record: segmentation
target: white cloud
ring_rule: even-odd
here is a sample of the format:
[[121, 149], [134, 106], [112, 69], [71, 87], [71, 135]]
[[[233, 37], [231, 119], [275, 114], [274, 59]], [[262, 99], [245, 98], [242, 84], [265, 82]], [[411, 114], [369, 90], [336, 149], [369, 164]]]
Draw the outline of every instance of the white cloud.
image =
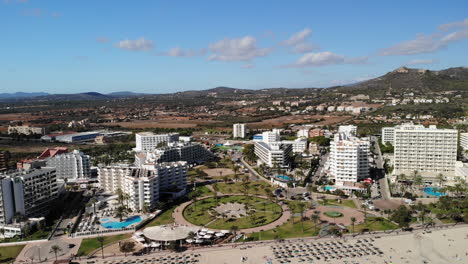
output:
[[303, 53], [310, 52], [316, 50], [318, 50], [320, 47], [317, 45], [312, 44], [308, 43], [300, 43], [296, 45], [293, 48], [292, 52], [295, 53]]
[[414, 59], [409, 61], [404, 65], [410, 66], [415, 65], [434, 64], [440, 62], [436, 59]]
[[123, 49], [135, 51], [149, 51], [153, 49], [154, 45], [152, 40], [148, 40], [143, 37], [140, 38], [135, 40], [124, 40], [117, 43], [116, 44], [117, 47]]
[[208, 60], [213, 61], [249, 61], [257, 57], [261, 57], [265, 56], [271, 52], [272, 50], [268, 48], [258, 48], [256, 45], [256, 39], [251, 36], [247, 36], [240, 38], [232, 38], [234, 39], [227, 38], [211, 44], [209, 45], [209, 49], [213, 54], [208, 57]]
[[288, 39], [282, 42], [283, 45], [290, 46], [296, 45], [303, 42], [311, 35], [312, 31], [311, 29], [307, 28], [306, 28], [301, 31], [294, 34]]
[[[468, 19], [464, 19], [466, 20], [440, 25], [439, 29], [445, 32], [437, 32], [431, 35], [418, 34], [415, 39], [410, 40], [402, 42], [391, 47], [381, 50], [380, 54], [384, 56], [395, 55], [410, 55], [417, 54], [430, 53], [446, 48], [450, 43], [458, 41], [463, 39], [468, 38]], [[445, 33], [450, 30], [456, 30], [450, 33]]]
[[349, 58], [342, 55], [337, 54], [327, 51], [323, 52], [313, 53], [307, 53], [301, 56], [294, 64], [290, 65], [286, 65], [286, 67], [314, 67], [330, 65], [343, 64], [362, 64], [367, 62], [368, 57], [361, 57]]
[[468, 18], [464, 19], [465, 20], [449, 23], [440, 25], [439, 28], [439, 29], [443, 31], [447, 31], [452, 29], [455, 28], [459, 28], [468, 27]]
[[175, 47], [166, 52], [161, 52], [156, 54], [159, 55], [164, 56], [179, 57], [187, 57], [200, 56], [206, 54], [206, 50], [205, 49], [199, 50], [185, 50], [179, 47]]

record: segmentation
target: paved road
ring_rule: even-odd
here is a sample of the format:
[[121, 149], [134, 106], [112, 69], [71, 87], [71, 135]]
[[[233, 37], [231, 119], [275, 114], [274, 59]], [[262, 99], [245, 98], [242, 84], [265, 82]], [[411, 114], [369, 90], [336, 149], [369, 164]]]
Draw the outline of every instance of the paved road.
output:
[[376, 167], [381, 171], [383, 178], [379, 179], [380, 191], [382, 195], [382, 199], [385, 200], [391, 199], [390, 191], [389, 188], [388, 183], [387, 176], [384, 169], [384, 163], [379, 145], [377, 139], [373, 143], [375, 147], [375, 151], [377, 152], [376, 163]]

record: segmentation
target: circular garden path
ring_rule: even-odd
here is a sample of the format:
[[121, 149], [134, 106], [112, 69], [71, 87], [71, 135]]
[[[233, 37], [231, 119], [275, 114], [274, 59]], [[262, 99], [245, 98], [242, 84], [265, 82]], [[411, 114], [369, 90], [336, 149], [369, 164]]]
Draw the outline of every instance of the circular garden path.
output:
[[[276, 220], [268, 224], [261, 226], [249, 228], [241, 229], [240, 228], [239, 232], [247, 233], [251, 233], [269, 230], [281, 225], [287, 222], [291, 216], [291, 212], [288, 206], [284, 204], [281, 205], [282, 211], [282, 215]], [[184, 218], [183, 213], [184, 209], [192, 203], [192, 201], [189, 201], [182, 204], [175, 209], [172, 216], [176, 224], [191, 226], [196, 226], [188, 221]], [[210, 198], [215, 196], [207, 196], [199, 198], [202, 199]], [[261, 196], [254, 196], [259, 198], [268, 199], [267, 197]], [[224, 196], [236, 196], [236, 194], [230, 194], [228, 195], [221, 195]], [[215, 230], [217, 229], [209, 228], [211, 230]], [[218, 197], [222, 197], [219, 194]]]

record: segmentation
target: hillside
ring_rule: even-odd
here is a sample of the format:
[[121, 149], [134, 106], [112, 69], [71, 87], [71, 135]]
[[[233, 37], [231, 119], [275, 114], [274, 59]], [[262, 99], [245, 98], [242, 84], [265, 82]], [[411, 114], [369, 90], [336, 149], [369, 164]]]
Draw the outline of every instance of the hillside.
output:
[[433, 71], [422, 69], [413, 69], [401, 67], [380, 77], [372, 79], [359, 83], [346, 86], [331, 87], [327, 89], [329, 91], [356, 94], [367, 94], [374, 98], [379, 97], [398, 95], [406, 93], [412, 92], [416, 95], [425, 95], [433, 93], [438, 93], [448, 91], [468, 91], [468, 68], [464, 67], [451, 68], [439, 71]]

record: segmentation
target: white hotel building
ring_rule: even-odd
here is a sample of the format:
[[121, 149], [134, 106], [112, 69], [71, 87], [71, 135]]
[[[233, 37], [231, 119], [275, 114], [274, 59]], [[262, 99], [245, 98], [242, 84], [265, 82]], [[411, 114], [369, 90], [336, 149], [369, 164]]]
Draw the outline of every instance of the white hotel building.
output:
[[354, 183], [369, 177], [369, 154], [370, 142], [353, 136], [348, 133], [355, 133], [355, 129], [354, 132], [350, 131], [347, 133], [339, 133], [335, 135], [334, 139], [330, 144], [330, 154], [328, 163], [330, 168], [330, 174], [335, 180], [335, 185], [342, 185], [346, 182], [352, 182]]
[[137, 152], [145, 152], [150, 151], [157, 147], [159, 143], [167, 142], [171, 142], [178, 141], [179, 139], [179, 134], [177, 133], [161, 134], [155, 134], [151, 132], [144, 132], [140, 133], [136, 133], [135, 137], [136, 141], [136, 146], [134, 150]]
[[59, 179], [66, 179], [70, 182], [73, 182], [79, 179], [91, 178], [91, 163], [90, 156], [86, 155], [82, 152], [78, 150], [74, 150], [73, 152], [61, 154], [47, 159], [46, 163], [48, 167], [55, 167], [58, 180]]
[[43, 168], [0, 175], [0, 226], [11, 224], [16, 213], [26, 217], [41, 217], [46, 215], [49, 211], [51, 203], [57, 198], [58, 190], [55, 168], [43, 167]]
[[233, 127], [233, 138], [245, 138], [246, 136], [247, 131], [246, 124], [234, 124]]
[[171, 162], [169, 163], [162, 163], [150, 166], [144, 166], [140, 168], [125, 164], [106, 166], [99, 167], [99, 174], [98, 179], [101, 188], [110, 193], [116, 193], [119, 188], [130, 197], [129, 206], [135, 210], [142, 210], [145, 205], [152, 207], [159, 201], [160, 194], [164, 192], [173, 193], [185, 193], [187, 169], [187, 162]]
[[442, 174], [449, 177], [454, 175], [457, 152], [458, 131], [454, 129], [438, 129], [433, 124], [427, 128], [420, 125], [407, 124], [396, 127], [394, 133], [394, 175], [404, 174], [409, 175], [417, 170], [426, 180], [430, 180], [439, 174]]

